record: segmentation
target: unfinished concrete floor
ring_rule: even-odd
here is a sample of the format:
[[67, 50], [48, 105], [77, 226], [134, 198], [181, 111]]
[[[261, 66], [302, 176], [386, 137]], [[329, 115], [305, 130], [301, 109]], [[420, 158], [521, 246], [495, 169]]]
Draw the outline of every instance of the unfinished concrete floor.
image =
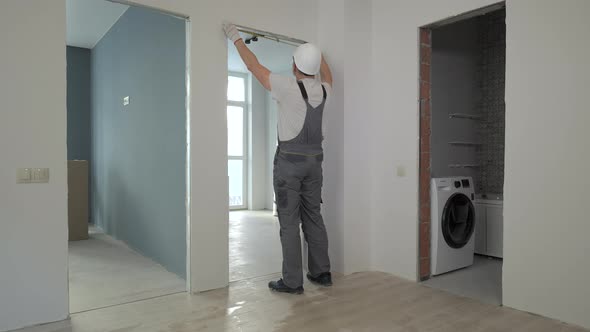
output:
[[21, 332], [94, 332], [123, 331], [140, 332], [163, 331], [179, 332], [206, 331], [414, 331], [470, 331], [581, 332], [585, 330], [545, 318], [506, 308], [487, 304], [461, 297], [382, 273], [367, 272], [336, 278], [333, 288], [321, 288], [305, 283], [306, 293], [300, 296], [270, 292], [267, 288], [268, 277], [263, 277], [232, 283], [231, 287], [194, 295], [183, 293], [72, 315], [71, 320], [23, 330]]
[[282, 261], [282, 254], [279, 233], [279, 228], [278, 219], [272, 215], [271, 211], [236, 211], [230, 212], [229, 233], [229, 259], [230, 281], [235, 281], [272, 274], [281, 271]]
[[476, 300], [494, 305], [502, 305], [502, 260], [498, 259], [475, 255], [473, 265], [469, 267], [434, 277], [424, 282], [427, 286], [447, 291], [462, 296], [471, 298]]
[[96, 229], [91, 229], [89, 240], [69, 242], [69, 280], [70, 312], [73, 313], [146, 299], [169, 294], [186, 291], [186, 282], [176, 275], [168, 271], [160, 265], [132, 250], [123, 243], [112, 238], [100, 232]]

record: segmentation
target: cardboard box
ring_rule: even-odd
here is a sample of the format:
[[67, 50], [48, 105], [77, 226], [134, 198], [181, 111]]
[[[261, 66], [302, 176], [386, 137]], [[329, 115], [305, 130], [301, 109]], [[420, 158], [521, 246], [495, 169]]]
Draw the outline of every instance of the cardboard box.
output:
[[69, 241], [85, 240], [89, 238], [88, 234], [89, 212], [88, 201], [89, 203], [89, 187], [88, 183], [89, 173], [88, 161], [80, 160], [72, 160], [68, 162], [68, 219]]

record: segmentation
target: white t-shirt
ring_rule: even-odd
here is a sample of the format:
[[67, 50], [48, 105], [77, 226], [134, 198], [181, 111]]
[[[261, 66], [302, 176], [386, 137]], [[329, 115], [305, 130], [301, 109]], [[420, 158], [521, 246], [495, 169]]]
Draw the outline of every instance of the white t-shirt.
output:
[[[278, 110], [278, 126], [277, 124], [279, 140], [286, 141], [293, 139], [301, 132], [306, 118], [307, 107], [295, 77], [284, 76], [272, 73], [270, 77], [271, 92], [273, 99], [277, 100]], [[304, 86], [308, 95], [308, 101], [312, 107], [316, 107], [322, 102], [323, 98], [322, 84], [317, 78], [307, 78], [302, 80]], [[327, 96], [326, 104], [329, 102], [331, 94], [331, 86], [325, 82], [323, 85], [325, 87]], [[323, 117], [323, 134], [325, 137], [325, 117]]]

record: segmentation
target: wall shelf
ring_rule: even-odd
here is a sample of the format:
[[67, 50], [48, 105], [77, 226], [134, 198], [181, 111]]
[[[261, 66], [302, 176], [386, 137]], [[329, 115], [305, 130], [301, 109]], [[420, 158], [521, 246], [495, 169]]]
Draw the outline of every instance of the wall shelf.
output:
[[470, 119], [468, 120], [482, 121], [484, 117], [480, 116], [471, 114], [459, 113], [451, 113], [450, 115], [449, 113], [449, 118]]
[[448, 144], [458, 146], [480, 146], [483, 144], [481, 143], [474, 142], [458, 141], [450, 141], [452, 142], [448, 142]]

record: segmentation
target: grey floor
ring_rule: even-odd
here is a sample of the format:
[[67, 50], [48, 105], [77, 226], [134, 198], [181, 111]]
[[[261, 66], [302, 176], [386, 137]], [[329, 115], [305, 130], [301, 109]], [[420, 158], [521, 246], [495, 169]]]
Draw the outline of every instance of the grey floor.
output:
[[69, 242], [69, 280], [70, 312], [74, 313], [147, 299], [160, 296], [186, 291], [186, 282], [175, 274], [167, 271], [164, 267], [132, 250], [123, 243], [95, 229], [91, 229], [89, 240]]
[[279, 226], [277, 218], [273, 216], [271, 211], [237, 211], [230, 212], [229, 233], [229, 241], [230, 281], [237, 281], [276, 273], [281, 271], [282, 257], [281, 246], [279, 236]]
[[72, 315], [70, 320], [25, 329], [20, 332], [187, 332], [260, 331], [307, 332], [329, 331], [349, 332], [354, 331], [443, 332], [589, 332], [557, 321], [504, 307], [495, 306], [434, 289], [384, 273], [374, 272], [360, 272], [345, 276], [334, 275], [334, 286], [327, 288], [305, 282], [305, 294], [297, 296], [272, 292], [267, 288], [268, 279], [277, 275], [251, 279], [232, 283], [228, 287], [197, 294], [176, 294]]
[[483, 302], [494, 305], [502, 305], [502, 260], [483, 256], [475, 255], [474, 260], [474, 265], [466, 268], [438, 276], [433, 277], [423, 283], [424, 285]]

